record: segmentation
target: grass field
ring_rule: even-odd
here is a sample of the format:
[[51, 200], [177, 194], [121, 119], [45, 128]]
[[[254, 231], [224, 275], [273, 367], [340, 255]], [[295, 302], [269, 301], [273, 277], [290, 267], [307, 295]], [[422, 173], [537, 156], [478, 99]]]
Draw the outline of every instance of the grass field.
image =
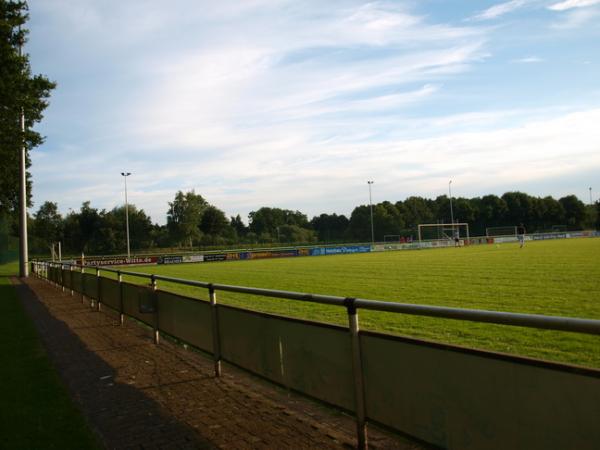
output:
[[17, 263], [10, 264], [0, 264], [0, 374], [2, 381], [0, 385], [0, 448], [13, 449], [88, 449], [101, 448], [94, 436], [68, 395], [46, 354], [38, 337], [35, 328], [25, 313], [8, 276], [18, 273]]
[[[418, 251], [403, 251], [348, 255], [143, 267], [134, 270], [211, 282], [412, 303], [600, 319], [600, 239], [574, 239], [550, 241], [530, 242], [521, 250], [517, 244], [490, 245]], [[358, 311], [362, 328], [511, 353], [596, 367], [600, 367], [600, 337], [550, 331], [367, 311]], [[345, 311], [341, 308], [315, 304], [220, 292], [218, 301], [251, 309], [333, 323], [346, 324]], [[162, 283], [159, 287], [205, 298], [205, 290]]]

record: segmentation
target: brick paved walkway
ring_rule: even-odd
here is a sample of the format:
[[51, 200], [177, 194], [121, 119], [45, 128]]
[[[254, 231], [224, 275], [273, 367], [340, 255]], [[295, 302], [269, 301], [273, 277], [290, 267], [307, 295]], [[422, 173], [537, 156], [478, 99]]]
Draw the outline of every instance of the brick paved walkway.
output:
[[[71, 394], [106, 447], [111, 449], [140, 448], [224, 448], [255, 449], [349, 448], [355, 445], [354, 423], [353, 418], [272, 385], [225, 364], [222, 378], [214, 378], [212, 360], [204, 356], [163, 340], [159, 346], [153, 344], [150, 332], [132, 322], [119, 326], [117, 314], [93, 311], [88, 303], [83, 304], [79, 295], [72, 297], [46, 282], [35, 278], [29, 278], [24, 283], [14, 280], [22, 301], [37, 327], [50, 356]], [[371, 448], [416, 449], [420, 447], [397, 436], [391, 436], [370, 426], [369, 437]]]

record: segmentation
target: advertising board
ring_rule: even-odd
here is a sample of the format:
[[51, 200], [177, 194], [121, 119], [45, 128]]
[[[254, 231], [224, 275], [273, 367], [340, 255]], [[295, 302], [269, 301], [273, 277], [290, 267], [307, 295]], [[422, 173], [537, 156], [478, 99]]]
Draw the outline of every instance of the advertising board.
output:
[[289, 250], [275, 250], [271, 251], [253, 252], [249, 252], [249, 259], [258, 259], [271, 258], [290, 257], [294, 257], [299, 255], [298, 250], [294, 249]]
[[204, 255], [186, 255], [182, 256], [182, 262], [185, 263], [190, 263], [203, 262], [204, 260]]
[[203, 261], [205, 262], [209, 262], [226, 261], [227, 259], [227, 255], [223, 253], [219, 254], [207, 254], [203, 255]]
[[351, 246], [329, 247], [322, 247], [310, 249], [310, 255], [313, 256], [340, 254], [364, 253], [372, 251], [370, 246], [363, 245], [361, 246]]
[[539, 234], [531, 235], [532, 240], [545, 240], [560, 239], [564, 239], [568, 237], [569, 237], [569, 235], [565, 233], [549, 233], [545, 234]]
[[179, 264], [183, 262], [183, 257], [181, 256], [160, 256], [158, 260], [158, 264]]
[[84, 258], [83, 263], [81, 259], [76, 260], [76, 263], [80, 265], [95, 267], [102, 266], [127, 265], [157, 264], [159, 258], [155, 256], [150, 256], [146, 257], [116, 257], [110, 258], [92, 259]]

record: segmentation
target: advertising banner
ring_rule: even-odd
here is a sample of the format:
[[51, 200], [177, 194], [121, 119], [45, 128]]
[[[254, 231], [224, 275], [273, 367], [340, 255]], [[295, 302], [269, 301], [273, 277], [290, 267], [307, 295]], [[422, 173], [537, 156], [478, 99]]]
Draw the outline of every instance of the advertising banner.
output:
[[249, 253], [249, 258], [252, 259], [276, 258], [285, 257], [293, 257], [298, 256], [298, 250], [294, 249], [290, 250], [275, 250], [271, 251], [253, 252]]
[[190, 263], [203, 262], [204, 260], [204, 255], [186, 255], [182, 256], [183, 263]]
[[310, 255], [313, 256], [328, 255], [339, 254], [362, 253], [371, 252], [371, 246], [351, 246], [329, 247], [322, 247], [318, 248], [310, 249]]
[[163, 256], [158, 258], [158, 264], [178, 264], [183, 263], [183, 257], [181, 256]]
[[[83, 263], [84, 266], [89, 266], [93, 267], [102, 266], [127, 265], [157, 264], [159, 258], [155, 256], [150, 256], [148, 257], [130, 257], [132, 258], [122, 257], [107, 258], [97, 259], [92, 259], [84, 258]], [[77, 264], [82, 264], [82, 259], [76, 260]]]
[[563, 233], [549, 233], [547, 234], [535, 234], [530, 237], [534, 240], [543, 240], [560, 239], [564, 239], [570, 236], [567, 235], [569, 234]]
[[204, 262], [208, 262], [225, 261], [227, 260], [227, 255], [223, 253], [221, 254], [207, 254], [203, 255], [204, 259]]
[[376, 244], [371, 251], [381, 251], [398, 250], [402, 250], [415, 249], [424, 248], [426, 243], [413, 242], [411, 243], [394, 243], [380, 244]]

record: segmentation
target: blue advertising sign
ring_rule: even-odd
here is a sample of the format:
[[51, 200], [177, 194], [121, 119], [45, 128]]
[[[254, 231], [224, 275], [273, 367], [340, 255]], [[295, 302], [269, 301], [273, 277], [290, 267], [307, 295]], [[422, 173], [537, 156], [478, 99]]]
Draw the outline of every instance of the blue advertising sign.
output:
[[350, 246], [330, 247], [326, 247], [316, 248], [310, 249], [310, 255], [313, 256], [327, 255], [338, 254], [363, 253], [370, 252], [372, 247], [363, 245], [364, 246]]

